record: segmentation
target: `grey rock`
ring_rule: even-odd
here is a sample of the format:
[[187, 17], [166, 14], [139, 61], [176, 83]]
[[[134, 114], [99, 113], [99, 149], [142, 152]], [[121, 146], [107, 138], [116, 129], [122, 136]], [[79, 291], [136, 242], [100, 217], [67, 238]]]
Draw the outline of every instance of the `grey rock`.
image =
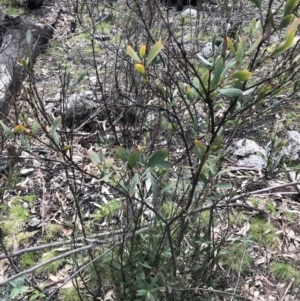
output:
[[204, 58], [208, 58], [212, 56], [213, 54], [213, 49], [212, 44], [211, 42], [207, 42], [200, 52], [201, 54]]
[[197, 16], [197, 10], [189, 8], [187, 9], [186, 9], [181, 13], [179, 14], [182, 16]]
[[294, 160], [299, 160], [300, 150], [300, 133], [296, 131], [288, 131], [287, 134], [286, 146], [284, 147], [283, 152], [283, 157], [288, 158]]
[[28, 222], [28, 226], [31, 227], [35, 228], [43, 226], [41, 224], [41, 220], [35, 217], [34, 217]]
[[260, 170], [265, 167], [266, 167], [266, 160], [262, 158], [265, 157], [266, 159], [266, 151], [261, 147], [254, 141], [249, 139], [242, 139], [233, 143], [233, 144], [229, 149], [229, 150], [231, 154], [231, 159], [238, 162], [239, 165], [249, 166], [250, 167], [254, 167]]

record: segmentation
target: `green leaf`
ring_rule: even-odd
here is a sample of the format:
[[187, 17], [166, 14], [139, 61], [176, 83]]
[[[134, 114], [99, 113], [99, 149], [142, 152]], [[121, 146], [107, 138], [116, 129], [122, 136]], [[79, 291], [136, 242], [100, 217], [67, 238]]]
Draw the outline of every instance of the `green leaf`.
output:
[[70, 85], [71, 75], [69, 71], [66, 76], [66, 88], [69, 88]]
[[146, 53], [146, 45], [145, 44], [141, 46], [139, 52], [139, 54], [140, 58], [144, 58], [144, 57]]
[[206, 59], [199, 53], [197, 55], [200, 60], [206, 65], [210, 66], [211, 67], [214, 65]]
[[243, 95], [243, 91], [239, 89], [233, 88], [224, 88], [226, 89], [221, 89], [217, 90], [222, 94], [225, 95], [230, 98], [238, 97], [242, 95]]
[[245, 38], [242, 38], [238, 44], [238, 47], [236, 53], [236, 57], [238, 61], [241, 61], [244, 56], [245, 52], [246, 40]]
[[285, 28], [291, 24], [295, 16], [292, 14], [288, 14], [290, 15], [285, 16], [281, 21], [279, 26], [278, 29], [281, 30]]
[[34, 121], [32, 128], [32, 134], [35, 135], [36, 135], [38, 130], [40, 126], [38, 122], [36, 121]]
[[156, 165], [157, 167], [162, 168], [170, 168], [171, 167], [171, 163], [168, 161], [160, 161], [162, 162], [158, 162]]
[[130, 154], [129, 151], [128, 151], [122, 147], [118, 146], [116, 146], [115, 149], [116, 155], [124, 162], [128, 162]]
[[137, 295], [139, 296], [143, 296], [147, 294], [148, 290], [144, 289], [139, 289], [141, 290], [137, 290]]
[[12, 130], [9, 128], [0, 120], [1, 125], [4, 131], [10, 138], [14, 138], [14, 134]]
[[232, 185], [230, 183], [224, 182], [219, 182], [221, 183], [217, 183], [216, 186], [218, 188], [224, 190], [232, 189]]
[[151, 48], [148, 55], [146, 63], [146, 67], [148, 67], [157, 55], [159, 54], [163, 47], [163, 45], [161, 41], [159, 41], [155, 43]]
[[150, 158], [148, 162], [148, 167], [153, 167], [161, 165], [165, 160], [168, 156], [169, 152], [167, 148], [163, 148], [155, 152]]
[[286, 3], [284, 10], [284, 17], [288, 15], [296, 6], [297, 5], [299, 0], [287, 0]]
[[137, 149], [136, 149], [132, 151], [129, 156], [128, 160], [128, 164], [131, 169], [135, 168], [137, 167], [137, 163], [139, 159], [140, 155], [140, 151]]
[[236, 53], [235, 48], [230, 38], [231, 37], [226, 37], [226, 41], [229, 48], [233, 56], [236, 56]]
[[239, 71], [233, 74], [232, 77], [244, 82], [245, 81], [249, 80], [252, 76], [252, 73], [250, 71], [246, 70], [243, 70]]
[[288, 30], [286, 34], [286, 41], [278, 45], [276, 49], [275, 49], [271, 55], [271, 57], [273, 57], [281, 54], [287, 50], [293, 43], [295, 34], [294, 30], [292, 28]]
[[32, 34], [30, 30], [27, 30], [26, 35], [26, 40], [28, 44], [31, 42], [32, 38]]
[[298, 91], [299, 85], [299, 80], [295, 81], [293, 88], [294, 93], [295, 92]]
[[129, 196], [131, 197], [135, 194], [136, 190], [136, 186], [138, 181], [138, 174], [136, 173], [130, 181], [129, 188]]
[[59, 144], [60, 140], [59, 136], [56, 131], [59, 126], [61, 123], [61, 116], [60, 116], [55, 119], [54, 119], [51, 130], [51, 136], [54, 142], [55, 146], [59, 147]]
[[254, 3], [256, 7], [260, 10], [261, 10], [261, 0], [250, 0], [251, 3], [252, 1], [253, 5]]
[[128, 45], [126, 49], [128, 55], [134, 60], [139, 63], [141, 63], [141, 61], [139, 57], [132, 47]]
[[221, 78], [221, 75], [224, 68], [223, 61], [223, 59], [220, 55], [215, 62], [214, 71], [214, 76], [213, 78], [211, 87], [212, 89], [217, 86]]
[[160, 84], [162, 83], [158, 83], [157, 86], [157, 88], [159, 92], [162, 97], [165, 97], [165, 91], [162, 85]]
[[89, 150], [88, 153], [87, 151], [89, 159], [93, 162], [91, 163], [97, 164], [101, 163], [101, 160], [98, 153], [96, 153], [93, 151]]
[[199, 154], [199, 158], [201, 161], [206, 151], [206, 146], [205, 146], [197, 139], [195, 139], [195, 144]]
[[[151, 189], [152, 195], [152, 199], [156, 199], [158, 194], [158, 185], [156, 179], [149, 173], [147, 177], [147, 181], [148, 179], [151, 183]], [[163, 193], [162, 190], [161, 193]], [[148, 194], [148, 191], [147, 192]]]
[[74, 87], [76, 85], [84, 78], [85, 74], [85, 72], [80, 73], [79, 75], [75, 80], [75, 81], [70, 84], [70, 87]]
[[138, 63], [134, 65], [136, 66], [135, 67], [136, 71], [143, 75], [145, 75], [145, 68], [142, 64]]

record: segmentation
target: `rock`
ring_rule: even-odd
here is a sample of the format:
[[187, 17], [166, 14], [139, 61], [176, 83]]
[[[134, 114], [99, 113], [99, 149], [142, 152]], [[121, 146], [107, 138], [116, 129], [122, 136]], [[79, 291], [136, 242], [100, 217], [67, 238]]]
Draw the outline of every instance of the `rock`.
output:
[[84, 94], [80, 94], [74, 93], [66, 100], [66, 108], [65, 112], [55, 112], [59, 115], [63, 114], [61, 115], [64, 117], [64, 121], [67, 126], [71, 126], [73, 124], [77, 124], [81, 121], [88, 117], [93, 109], [93, 101], [89, 100]]
[[231, 159], [238, 162], [239, 166], [240, 165], [251, 167], [255, 167], [258, 170], [260, 170], [265, 167], [266, 167], [266, 160], [262, 158], [265, 157], [266, 159], [266, 151], [255, 142], [255, 141], [247, 139], [243, 139], [236, 141], [229, 149], [230, 153], [232, 154]]
[[204, 58], [208, 58], [212, 56], [213, 54], [213, 49], [212, 44], [211, 42], [207, 42], [200, 52], [201, 54]]
[[197, 10], [189, 8], [187, 9], [186, 9], [181, 13], [179, 14], [182, 16], [197, 16]]
[[299, 160], [300, 150], [300, 133], [296, 131], [288, 131], [287, 134], [286, 146], [284, 147], [283, 152], [283, 157], [286, 158], [293, 160]]
[[38, 228], [42, 226], [41, 220], [35, 217], [34, 217], [28, 222], [27, 226], [28, 224], [28, 227], [33, 228]]

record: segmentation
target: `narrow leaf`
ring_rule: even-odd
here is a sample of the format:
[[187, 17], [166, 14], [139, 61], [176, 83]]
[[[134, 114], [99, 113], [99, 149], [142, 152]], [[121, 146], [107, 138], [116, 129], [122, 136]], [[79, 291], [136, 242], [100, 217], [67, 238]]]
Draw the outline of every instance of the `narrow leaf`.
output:
[[213, 79], [211, 88], [213, 89], [219, 82], [220, 81], [222, 72], [224, 68], [223, 61], [223, 59], [220, 55], [215, 62], [214, 71], [214, 77]]
[[295, 16], [292, 14], [288, 14], [290, 15], [285, 16], [281, 21], [279, 26], [278, 29], [281, 30], [285, 28], [291, 24]]
[[83, 73], [80, 73], [78, 77], [73, 81], [75, 82], [73, 82], [68, 86], [72, 87], [76, 86], [81, 80], [82, 82], [83, 77], [84, 79], [85, 73], [86, 72], [81, 72]]
[[233, 44], [230, 38], [228, 37], [226, 37], [227, 42], [227, 46], [228, 45], [231, 52], [234, 57], [236, 54], [236, 52]]
[[129, 190], [129, 194], [131, 198], [134, 194], [135, 194], [137, 182], [138, 182], [138, 174], [136, 173], [130, 181]]
[[219, 89], [219, 92], [224, 95], [225, 95], [230, 98], [238, 97], [242, 95], [243, 95], [243, 91], [239, 89], [233, 88], [228, 88], [224, 89]]
[[58, 117], [54, 119], [52, 126], [52, 130], [56, 131], [57, 129], [61, 123], [61, 116], [58, 116]]
[[286, 3], [284, 10], [284, 16], [286, 16], [295, 8], [298, 3], [299, 0], [287, 0]]
[[66, 86], [68, 89], [70, 85], [71, 75], [69, 71], [66, 76]]
[[144, 58], [144, 57], [146, 53], [146, 45], [142, 45], [140, 48], [139, 53], [140, 58]]
[[239, 43], [238, 44], [236, 53], [236, 57], [238, 61], [241, 61], [243, 58], [245, 54], [246, 46], [246, 38], [244, 37], [242, 38], [241, 38]]
[[271, 55], [272, 57], [275, 56], [279, 55], [286, 51], [293, 43], [295, 34], [294, 30], [292, 28], [288, 30], [286, 34], [286, 41], [280, 44], [279, 45], [273, 52]]
[[128, 163], [129, 167], [132, 169], [137, 167], [137, 163], [139, 159], [140, 155], [140, 151], [137, 149], [136, 149], [132, 151], [129, 156]]
[[125, 149], [123, 147], [117, 146], [115, 149], [116, 155], [124, 162], [128, 162], [130, 153]]
[[14, 138], [14, 134], [12, 130], [9, 128], [0, 120], [1, 125], [4, 131], [10, 138]]
[[159, 41], [155, 43], [151, 48], [149, 52], [149, 54], [147, 58], [146, 65], [147, 68], [158, 54], [159, 54], [163, 47], [163, 45], [161, 41]]
[[199, 158], [201, 161], [206, 151], [206, 146], [205, 146], [197, 139], [195, 139], [195, 144], [199, 154]]
[[145, 69], [143, 65], [139, 63], [137, 63], [136, 65], [135, 63], [135, 68], [137, 71], [138, 72], [144, 76], [145, 74]]
[[148, 162], [148, 167], [152, 167], [156, 166], [164, 161], [168, 156], [169, 152], [167, 148], [163, 148], [155, 152], [150, 158]]
[[14, 133], [17, 134], [24, 133], [28, 133], [29, 131], [29, 130], [25, 128], [22, 124], [18, 124], [20, 125], [16, 125], [14, 129]]
[[54, 119], [51, 130], [51, 136], [53, 140], [55, 145], [58, 147], [59, 147], [59, 143], [60, 139], [59, 136], [56, 131], [59, 126], [61, 123], [61, 116], [60, 116], [55, 119]]
[[241, 70], [243, 71], [239, 71], [235, 73], [231, 76], [233, 76], [233, 78], [235, 78], [241, 81], [245, 81], [249, 80], [252, 76], [252, 73], [250, 71], [246, 70]]
[[36, 121], [34, 121], [32, 128], [32, 134], [35, 135], [36, 135], [38, 130], [40, 126], [38, 122]]
[[255, 5], [260, 11], [261, 7], [261, 0], [250, 0], [250, 3], [251, 1], [254, 5], [255, 3]]
[[197, 55], [200, 60], [206, 65], [210, 66], [211, 67], [214, 65], [206, 59], [199, 53]]
[[217, 183], [216, 186], [218, 188], [222, 190], [227, 190], [232, 188], [232, 185], [230, 183], [226, 182], [219, 182], [221, 183]]
[[128, 55], [134, 60], [139, 63], [141, 63], [141, 61], [139, 57], [132, 47], [128, 45], [126, 50]]
[[31, 42], [32, 38], [32, 34], [30, 30], [27, 30], [26, 35], [26, 40], [28, 44]]

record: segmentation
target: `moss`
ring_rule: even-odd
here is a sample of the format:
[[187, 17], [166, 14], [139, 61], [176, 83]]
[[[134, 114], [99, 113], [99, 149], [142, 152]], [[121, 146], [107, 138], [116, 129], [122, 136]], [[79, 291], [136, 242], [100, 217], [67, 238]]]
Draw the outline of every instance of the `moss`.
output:
[[294, 276], [295, 278], [295, 283], [298, 284], [300, 283], [300, 272], [291, 265], [290, 263], [286, 262], [275, 262], [271, 267], [271, 271], [274, 275], [279, 281], [291, 281]]
[[238, 213], [234, 215], [235, 214], [230, 214], [229, 217], [230, 224], [232, 224], [238, 227], [243, 226], [243, 223], [247, 221], [248, 219], [249, 221], [249, 217], [246, 215], [240, 212], [238, 212]]
[[284, 213], [284, 217], [289, 221], [293, 223], [294, 222], [296, 222], [298, 218], [296, 214], [290, 211], [285, 211]]
[[23, 197], [24, 201], [30, 202], [34, 202], [37, 198], [38, 197], [34, 194], [30, 194], [32, 195], [27, 195]]
[[[58, 299], [62, 301], [81, 301], [82, 299], [78, 297], [78, 294], [75, 288], [68, 288], [64, 289], [64, 288], [60, 290], [59, 294]], [[87, 296], [83, 299], [88, 301], [92, 299], [91, 298]]]
[[16, 243], [17, 241], [18, 245], [23, 245], [29, 243], [31, 238], [34, 237], [37, 232], [38, 231], [35, 231], [31, 232], [22, 232], [18, 234], [14, 233], [14, 235], [13, 236], [9, 235], [5, 237], [5, 244], [7, 248], [7, 249], [12, 250], [15, 243]]
[[239, 243], [235, 243], [228, 248], [228, 249], [221, 253], [220, 258], [225, 267], [230, 269], [234, 272], [238, 274], [239, 272], [243, 272], [250, 268], [252, 263], [252, 259], [249, 252], [247, 248], [243, 242]]
[[54, 238], [61, 232], [62, 226], [58, 224], [50, 224], [47, 229], [47, 233], [44, 235], [43, 239], [45, 242], [49, 242], [50, 241]]
[[110, 202], [104, 205], [102, 205], [100, 209], [95, 212], [93, 216], [95, 221], [99, 221], [106, 217], [111, 217], [119, 210], [120, 206], [119, 202], [115, 200], [111, 200]]
[[276, 233], [277, 231], [275, 227], [264, 219], [259, 217], [255, 217], [251, 222], [250, 228], [249, 232], [253, 240], [260, 244], [261, 245], [269, 247], [276, 248], [280, 245], [280, 240]]
[[[50, 273], [55, 274], [62, 265], [63, 263], [63, 259], [58, 259], [60, 260], [56, 260], [44, 266], [37, 270], [37, 273], [40, 274]], [[44, 253], [40, 260], [40, 263], [46, 262], [46, 261], [51, 259], [57, 256], [59, 256], [60, 253], [56, 251], [49, 251], [45, 253]]]
[[11, 239], [11, 235], [16, 234], [19, 232], [20, 228], [22, 228], [23, 224], [23, 223], [17, 221], [12, 219], [6, 219], [0, 223], [0, 225], [5, 234], [9, 235]]
[[38, 259], [38, 256], [36, 252], [28, 252], [30, 253], [26, 253], [22, 255], [21, 255], [19, 263], [20, 263], [20, 267], [23, 269], [26, 269], [31, 267], [35, 265]]
[[17, 220], [22, 222], [26, 222], [28, 218], [29, 214], [28, 209], [24, 208], [23, 205], [19, 204], [20, 205], [12, 206], [9, 211], [10, 218], [14, 218], [15, 222]]

